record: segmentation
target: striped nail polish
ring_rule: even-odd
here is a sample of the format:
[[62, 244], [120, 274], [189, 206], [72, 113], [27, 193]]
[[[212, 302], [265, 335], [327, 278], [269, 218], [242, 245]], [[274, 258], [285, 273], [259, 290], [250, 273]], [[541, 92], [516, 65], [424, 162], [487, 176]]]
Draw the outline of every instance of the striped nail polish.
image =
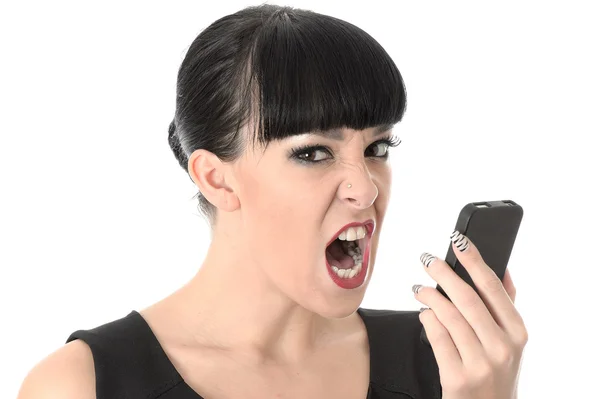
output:
[[423, 264], [427, 267], [429, 267], [432, 262], [436, 259], [436, 257], [426, 252], [425, 252], [421, 255], [420, 259]]
[[467, 237], [462, 234], [456, 230], [455, 230], [450, 237], [451, 241], [456, 245], [459, 250], [459, 251], [463, 252], [467, 249], [469, 248], [469, 243]]
[[421, 289], [422, 289], [423, 285], [417, 284], [416, 284], [412, 286], [412, 289], [413, 293], [418, 294]]

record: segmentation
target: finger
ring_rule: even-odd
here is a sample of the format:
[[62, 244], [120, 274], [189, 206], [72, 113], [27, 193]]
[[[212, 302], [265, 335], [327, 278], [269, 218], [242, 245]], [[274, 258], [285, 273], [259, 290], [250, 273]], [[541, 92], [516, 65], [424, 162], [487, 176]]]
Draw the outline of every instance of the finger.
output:
[[416, 299], [426, 305], [433, 310], [439, 322], [443, 325], [450, 335], [459, 353], [463, 363], [467, 368], [476, 367], [485, 357], [484, 349], [479, 339], [474, 331], [467, 321], [453, 303], [446, 298], [436, 288], [420, 285], [414, 285], [413, 290]]
[[472, 328], [485, 349], [493, 348], [502, 343], [504, 334], [482, 300], [474, 289], [455, 273], [446, 262], [428, 253], [423, 253], [421, 258], [426, 270], [431, 277], [438, 282], [454, 305], [460, 312]]
[[502, 281], [506, 291], [514, 304], [515, 303], [516, 293], [516, 289], [513, 282], [512, 278], [509, 272], [508, 267], [505, 271], [505, 273]]
[[451, 379], [451, 375], [445, 373], [457, 372], [463, 369], [463, 364], [457, 349], [451, 337], [448, 332], [438, 319], [432, 309], [426, 309], [419, 314], [419, 318], [425, 330], [425, 332], [430, 343], [439, 369], [440, 377], [442, 381]]
[[512, 301], [499, 278], [495, 273], [484, 261], [475, 245], [465, 236], [455, 230], [452, 236], [452, 246], [457, 258], [471, 277], [478, 291], [481, 298], [497, 323], [504, 331], [508, 331], [514, 326], [520, 325], [521, 321], [520, 316], [516, 310]]

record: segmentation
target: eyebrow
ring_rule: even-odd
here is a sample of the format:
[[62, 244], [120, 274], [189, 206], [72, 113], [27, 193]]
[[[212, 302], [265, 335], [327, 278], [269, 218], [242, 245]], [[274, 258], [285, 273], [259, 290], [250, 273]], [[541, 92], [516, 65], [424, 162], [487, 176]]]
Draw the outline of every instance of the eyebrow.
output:
[[[340, 141], [344, 140], [344, 136], [341, 129], [337, 128], [324, 131], [316, 131], [309, 133], [312, 135], [316, 135]], [[374, 137], [384, 132], [391, 130], [395, 125], [393, 124], [383, 124], [375, 127], [370, 137]]]

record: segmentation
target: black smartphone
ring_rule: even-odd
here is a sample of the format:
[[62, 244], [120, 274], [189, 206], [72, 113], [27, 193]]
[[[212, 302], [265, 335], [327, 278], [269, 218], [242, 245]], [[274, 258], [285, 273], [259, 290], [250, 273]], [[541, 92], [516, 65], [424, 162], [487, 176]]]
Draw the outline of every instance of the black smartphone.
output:
[[[459, 214], [455, 229], [466, 236], [476, 246], [485, 262], [502, 281], [523, 216], [523, 208], [513, 201], [509, 200], [476, 202], [465, 205]], [[479, 294], [477, 289], [469, 274], [456, 258], [451, 241], [445, 260], [452, 269]], [[421, 341], [431, 347], [424, 328], [422, 326]], [[443, 295], [450, 300], [450, 299], [439, 284], [435, 288]]]

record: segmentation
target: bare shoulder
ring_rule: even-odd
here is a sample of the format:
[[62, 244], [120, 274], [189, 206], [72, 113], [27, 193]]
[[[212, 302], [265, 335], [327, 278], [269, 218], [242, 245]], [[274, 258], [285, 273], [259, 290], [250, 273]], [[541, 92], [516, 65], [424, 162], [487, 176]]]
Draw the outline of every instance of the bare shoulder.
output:
[[63, 346], [43, 359], [30, 370], [22, 383], [17, 399], [95, 399], [95, 376], [93, 356], [91, 350], [87, 344], [81, 340], [77, 339]]

